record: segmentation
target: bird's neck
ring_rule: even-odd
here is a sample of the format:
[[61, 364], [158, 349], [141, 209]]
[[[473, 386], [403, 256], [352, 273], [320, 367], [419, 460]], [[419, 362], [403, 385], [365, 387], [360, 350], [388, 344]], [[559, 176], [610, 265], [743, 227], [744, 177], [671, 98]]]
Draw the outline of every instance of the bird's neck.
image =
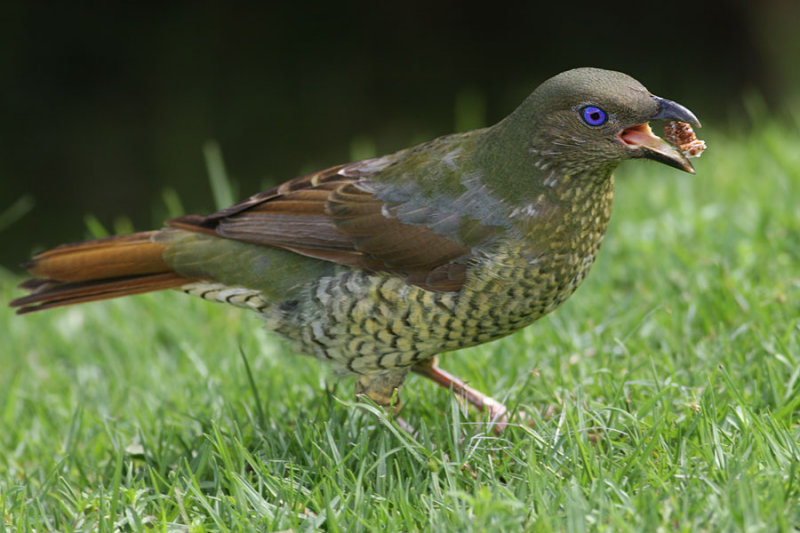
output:
[[585, 175], [579, 176], [564, 175], [556, 177], [530, 201], [509, 209], [509, 217], [517, 232], [523, 239], [535, 244], [535, 248], [540, 252], [545, 248], [554, 251], [570, 252], [586, 241], [597, 241], [598, 247], [610, 219], [614, 190], [613, 174], [591, 177]]
[[538, 145], [530, 127], [521, 127], [530, 118], [512, 115], [486, 131], [475, 151], [475, 167], [492, 170], [483, 173], [485, 184], [495, 197], [518, 211], [534, 204], [545, 202], [549, 204], [581, 203], [606, 196], [613, 192], [612, 174], [618, 163], [605, 161], [598, 165], [574, 165], [570, 157], [558, 157], [558, 149]]

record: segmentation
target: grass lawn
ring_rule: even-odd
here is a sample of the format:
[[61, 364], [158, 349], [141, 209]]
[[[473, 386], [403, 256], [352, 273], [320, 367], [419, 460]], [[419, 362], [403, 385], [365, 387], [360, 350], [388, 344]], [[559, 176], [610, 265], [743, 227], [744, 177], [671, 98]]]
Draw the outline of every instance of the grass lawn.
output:
[[0, 276], [0, 523], [9, 530], [192, 531], [230, 530], [425, 531], [783, 531], [800, 524], [800, 127], [770, 124], [755, 132], [728, 136], [709, 128], [700, 132], [710, 146], [692, 176], [649, 162], [629, 162], [618, 173], [615, 211], [602, 253], [584, 286], [555, 314], [502, 341], [443, 356], [444, 367], [530, 416], [532, 427], [511, 426], [499, 437], [488, 432], [480, 414], [463, 408], [445, 391], [412, 375], [404, 391], [404, 417], [420, 431], [415, 441], [370, 406], [352, 403], [352, 378], [341, 379], [316, 360], [291, 354], [261, 327], [257, 316], [172, 292], [153, 294], [17, 317], [6, 306], [19, 280], [7, 273]]

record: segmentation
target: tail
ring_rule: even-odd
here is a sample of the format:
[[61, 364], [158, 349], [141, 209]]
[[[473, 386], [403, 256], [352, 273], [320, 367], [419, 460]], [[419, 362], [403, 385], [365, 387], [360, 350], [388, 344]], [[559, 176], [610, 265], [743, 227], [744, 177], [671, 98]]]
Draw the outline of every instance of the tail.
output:
[[10, 307], [18, 307], [17, 313], [21, 314], [63, 306], [177, 287], [192, 281], [172, 271], [162, 258], [165, 245], [150, 240], [156, 232], [152, 231], [64, 245], [39, 254], [25, 265], [29, 273], [37, 277], [23, 282], [19, 287], [32, 292], [27, 296], [10, 301]]

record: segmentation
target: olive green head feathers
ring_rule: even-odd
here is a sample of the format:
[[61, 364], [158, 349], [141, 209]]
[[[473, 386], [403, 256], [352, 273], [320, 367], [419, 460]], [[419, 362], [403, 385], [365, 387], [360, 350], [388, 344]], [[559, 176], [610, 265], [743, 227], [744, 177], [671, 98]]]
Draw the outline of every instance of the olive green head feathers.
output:
[[507, 118], [492, 128], [493, 150], [500, 144], [508, 144], [510, 138], [517, 145], [520, 159], [526, 159], [531, 167], [570, 174], [593, 173], [599, 169], [613, 169], [623, 160], [637, 158], [653, 159], [693, 174], [692, 165], [680, 151], [651, 133], [648, 122], [652, 120], [677, 120], [699, 126], [699, 122], [689, 110], [678, 104], [653, 95], [639, 82], [626, 74], [594, 68], [579, 68], [556, 75], [544, 82]]

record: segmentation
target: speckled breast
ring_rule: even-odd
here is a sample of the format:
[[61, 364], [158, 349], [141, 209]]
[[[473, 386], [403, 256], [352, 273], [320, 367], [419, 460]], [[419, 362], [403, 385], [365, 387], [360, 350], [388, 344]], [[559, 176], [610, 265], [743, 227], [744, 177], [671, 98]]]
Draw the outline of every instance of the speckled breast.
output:
[[461, 292], [437, 293], [407, 284], [397, 277], [345, 269], [336, 276], [322, 278], [309, 287], [305, 298], [273, 307], [265, 313], [269, 327], [287, 337], [295, 350], [329, 360], [340, 369], [357, 373], [372, 373], [411, 366], [439, 353], [490, 341], [514, 332], [554, 309], [576, 289], [594, 259], [599, 243], [591, 246], [588, 254], [560, 254], [544, 258], [528, 254], [520, 242], [509, 242], [471, 268], [468, 280]]

